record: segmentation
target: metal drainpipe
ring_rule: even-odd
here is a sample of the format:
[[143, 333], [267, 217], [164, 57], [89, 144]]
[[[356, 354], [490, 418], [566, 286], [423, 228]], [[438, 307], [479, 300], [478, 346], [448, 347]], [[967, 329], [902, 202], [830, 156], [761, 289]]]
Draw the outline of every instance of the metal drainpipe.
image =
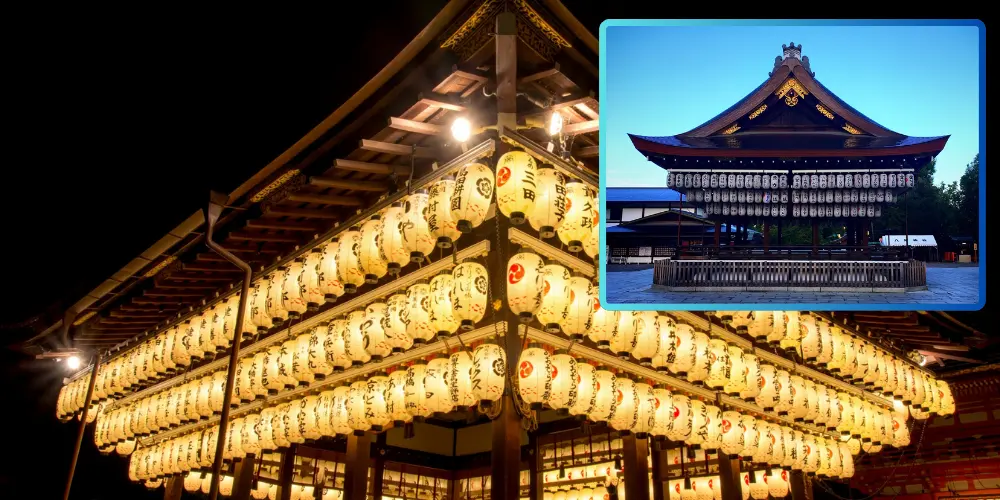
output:
[[212, 250], [245, 272], [245, 276], [242, 285], [242, 292], [240, 297], [234, 334], [234, 340], [232, 345], [225, 388], [222, 413], [220, 419], [216, 451], [212, 472], [212, 479], [209, 496], [209, 500], [216, 500], [218, 496], [221, 470], [223, 462], [223, 454], [234, 385], [234, 381], [240, 346], [240, 340], [243, 329], [244, 316], [249, 293], [249, 288], [252, 277], [252, 270], [249, 265], [213, 241], [213, 234], [214, 226], [221, 214], [225, 203], [226, 197], [213, 192], [207, 211], [207, 228], [206, 245]]
[[73, 454], [71, 460], [68, 476], [63, 498], [65, 500], [69, 499], [73, 478], [87, 423], [88, 412], [92, 399], [97, 375], [102, 359], [100, 351], [95, 354], [95, 360], [92, 369], [88, 388], [81, 416], [81, 420]]

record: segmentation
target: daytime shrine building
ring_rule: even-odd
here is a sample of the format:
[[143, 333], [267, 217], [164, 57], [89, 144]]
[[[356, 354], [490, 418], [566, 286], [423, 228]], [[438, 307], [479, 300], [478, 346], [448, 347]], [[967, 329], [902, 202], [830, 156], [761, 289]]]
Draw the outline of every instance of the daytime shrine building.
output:
[[[772, 255], [794, 255], [795, 249], [770, 247], [769, 226], [777, 222], [779, 246], [783, 221], [809, 222], [813, 229], [813, 244], [810, 253], [814, 258], [825, 251], [825, 258], [853, 260], [893, 259], [899, 256], [869, 251], [866, 245], [871, 219], [881, 217], [884, 206], [905, 201], [905, 192], [914, 186], [916, 171], [928, 164], [944, 148], [949, 136], [912, 137], [887, 129], [849, 105], [815, 79], [807, 57], [802, 56], [802, 45], [783, 45], [783, 56], [777, 56], [769, 78], [744, 98], [705, 123], [689, 131], [674, 136], [644, 136], [629, 134], [634, 146], [652, 162], [668, 171], [667, 186], [683, 193], [717, 225], [736, 224], [742, 227], [763, 222], [764, 246], [756, 251]], [[849, 247], [819, 248], [819, 223], [838, 220], [847, 228]], [[719, 256], [720, 244], [717, 238], [714, 250], [698, 257]]]

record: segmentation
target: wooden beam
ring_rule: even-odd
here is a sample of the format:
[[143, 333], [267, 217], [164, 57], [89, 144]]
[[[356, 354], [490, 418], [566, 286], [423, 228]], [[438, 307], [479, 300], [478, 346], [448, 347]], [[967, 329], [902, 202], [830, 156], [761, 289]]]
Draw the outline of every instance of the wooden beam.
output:
[[296, 193], [288, 196], [287, 200], [294, 202], [313, 203], [327, 205], [350, 206], [361, 206], [365, 204], [363, 200], [357, 197], [317, 194]]
[[574, 109], [578, 111], [581, 114], [592, 120], [599, 120], [599, 112], [591, 107], [588, 103], [579, 103], [574, 106]]
[[347, 455], [345, 463], [345, 471], [344, 488], [345, 498], [362, 499], [367, 498], [368, 472], [370, 461], [371, 439], [369, 432], [358, 436], [352, 433], [347, 437]]
[[408, 145], [378, 141], [367, 139], [361, 139], [359, 147], [363, 150], [386, 154], [409, 157], [414, 154], [417, 158], [434, 159], [438, 158], [437, 152], [433, 148], [419, 147], [414, 148]]
[[154, 286], [160, 289], [169, 289], [192, 290], [216, 290], [220, 287], [209, 285], [204, 285], [186, 284], [188, 283], [180, 284], [168, 284], [157, 281]]
[[984, 361], [969, 358], [965, 357], [956, 356], [952, 354], [944, 353], [936, 350], [928, 349], [920, 349], [916, 352], [918, 352], [925, 355], [932, 356], [939, 359], [944, 359], [978, 364], [982, 364]]
[[390, 190], [390, 185], [387, 183], [368, 181], [360, 181], [349, 179], [343, 179], [331, 177], [317, 176], [309, 177], [309, 184], [314, 186], [328, 188], [345, 189], [358, 191], [383, 192]]
[[577, 158], [590, 158], [599, 156], [599, 146], [588, 146], [582, 147], [576, 149], [571, 155]]
[[592, 95], [587, 95], [589, 96], [583, 97], [575, 98], [564, 101], [558, 103], [554, 103], [551, 107], [551, 110], [556, 111], [568, 108], [574, 107], [578, 104], [583, 104], [588, 102], [593, 99], [594, 99]]
[[599, 127], [599, 120], [591, 120], [570, 124], [563, 127], [563, 134], [571, 136], [574, 135], [590, 133], [598, 131]]
[[183, 301], [176, 298], [145, 297], [135, 297], [130, 300], [136, 304], [165, 304], [184, 305]]
[[791, 500], [812, 500], [812, 491], [806, 488], [805, 479], [805, 473], [800, 470], [793, 470], [789, 472], [788, 482], [790, 490]]
[[151, 319], [144, 319], [141, 318], [137, 319], [111, 318], [103, 317], [99, 319], [99, 323], [103, 325], [107, 325], [144, 327], [151, 326], [159, 323], [159, 320]]
[[[186, 263], [181, 266], [182, 270], [189, 271], [220, 273], [242, 273], [242, 271], [232, 266], [220, 266], [204, 265], [193, 263]], [[198, 256], [199, 258], [203, 255], [215, 255], [213, 254], [203, 254]]]
[[423, 95], [419, 96], [419, 103], [429, 106], [457, 112], [464, 112], [467, 107], [454, 103], [448, 101], [448, 96], [438, 94], [434, 94], [433, 97], [423, 97]]
[[273, 242], [280, 243], [298, 243], [302, 240], [293, 236], [281, 234], [265, 233], [239, 232], [233, 232], [229, 233], [228, 238], [232, 240], [241, 241]]
[[162, 312], [156, 311], [130, 311], [114, 310], [109, 312], [110, 317], [125, 318], [144, 318], [161, 319], [172, 314], [172, 313], [166, 311]]
[[179, 309], [179, 306], [148, 306], [132, 304], [123, 304], [117, 307], [120, 311], [139, 312], [159, 312], [170, 313]]
[[234, 474], [234, 482], [232, 494], [229, 500], [247, 500], [251, 499], [252, 482], [255, 470], [256, 458], [254, 454], [248, 454], [236, 462]]
[[730, 458], [720, 451], [718, 454], [718, 460], [720, 479], [720, 484], [722, 500], [742, 500], [742, 487], [740, 469], [740, 458]]
[[630, 433], [622, 437], [623, 469], [625, 488], [625, 497], [630, 500], [650, 500], [649, 493], [648, 467], [647, 463], [648, 451], [648, 439], [638, 439], [634, 433]]
[[186, 273], [175, 273], [168, 276], [161, 278], [157, 281], [182, 281], [186, 280], [193, 281], [220, 282], [228, 282], [237, 278], [234, 276], [227, 276], [205, 275]]
[[548, 69], [523, 77], [519, 79], [519, 84], [525, 84], [536, 81], [541, 80], [560, 73], [559, 69], [559, 65], [560, 64], [556, 63], [553, 68]]
[[443, 127], [433, 124], [395, 117], [390, 117], [388, 123], [390, 128], [397, 130], [413, 133], [438, 136], [444, 133]]
[[337, 219], [341, 218], [341, 214], [337, 212], [328, 210], [320, 209], [294, 208], [278, 206], [273, 206], [266, 209], [265, 215], [277, 216], [298, 217], [320, 219]]
[[205, 293], [191, 292], [177, 292], [167, 291], [147, 290], [143, 292], [143, 296], [152, 297], [201, 297], [205, 296]]
[[[338, 169], [366, 173], [389, 175], [392, 174], [408, 176], [410, 167], [402, 165], [393, 165], [342, 159], [334, 160], [334, 167]], [[409, 146], [391, 144], [395, 146], [400, 146], [409, 149]], [[388, 143], [379, 143], [382, 144], [390, 144]]]

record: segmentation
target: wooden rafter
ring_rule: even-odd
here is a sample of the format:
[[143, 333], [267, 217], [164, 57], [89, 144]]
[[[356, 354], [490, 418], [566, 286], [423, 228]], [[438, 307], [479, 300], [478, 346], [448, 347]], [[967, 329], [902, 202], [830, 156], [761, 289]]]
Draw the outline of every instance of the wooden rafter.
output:
[[581, 122], [565, 125], [563, 128], [563, 134], [570, 136], [595, 132], [599, 129], [599, 120], [590, 120], [588, 121]]
[[[394, 173], [397, 175], [408, 175], [409, 171], [409, 167], [401, 165], [392, 165], [344, 159], [338, 159], [334, 161], [334, 167], [338, 169], [365, 173], [389, 175]], [[401, 146], [408, 150], [411, 149], [406, 146]], [[400, 145], [392, 144], [395, 147]], [[382, 145], [388, 143], [378, 143]]]
[[[309, 178], [309, 184], [314, 186], [326, 188], [344, 189], [360, 191], [379, 192], [384, 192], [388, 190], [390, 186], [388, 183], [371, 181], [360, 181], [356, 180], [322, 176], [314, 176]], [[276, 227], [274, 229], [280, 229]]]
[[295, 193], [288, 196], [287, 201], [321, 204], [324, 205], [349, 206], [363, 206], [366, 202], [362, 199], [357, 197], [320, 194], [300, 193]]
[[360, 149], [378, 153], [409, 157], [412, 155], [418, 158], [431, 159], [437, 159], [438, 155], [434, 149], [420, 146], [413, 147], [402, 144], [393, 143], [367, 139], [360, 140]]
[[388, 123], [390, 128], [402, 131], [426, 135], [432, 135], [436, 136], [441, 135], [445, 132], [444, 128], [434, 124], [396, 117], [390, 117]]
[[280, 206], [273, 206], [265, 209], [265, 215], [274, 216], [298, 217], [320, 219], [338, 219], [342, 217], [339, 212], [321, 209], [296, 208]]
[[231, 232], [228, 236], [229, 239], [239, 241], [269, 242], [282, 243], [297, 243], [301, 241], [301, 238], [297, 238], [293, 236], [284, 234], [263, 233], [251, 232]]

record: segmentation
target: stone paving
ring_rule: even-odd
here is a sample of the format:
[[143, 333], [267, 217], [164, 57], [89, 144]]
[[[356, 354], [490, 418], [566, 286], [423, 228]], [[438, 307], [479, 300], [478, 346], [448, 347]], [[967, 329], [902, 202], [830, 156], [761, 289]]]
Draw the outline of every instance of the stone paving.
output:
[[696, 292], [673, 292], [652, 286], [652, 269], [607, 272], [603, 286], [607, 287], [607, 302], [612, 303], [686, 304], [765, 304], [769, 303], [846, 305], [877, 304], [895, 305], [904, 304], [921, 305], [925, 304], [950, 305], [977, 304], [979, 297], [979, 268], [975, 266], [945, 266], [930, 264], [927, 269], [927, 290], [910, 292], [797, 292], [775, 291], [760, 292], [740, 291]]

